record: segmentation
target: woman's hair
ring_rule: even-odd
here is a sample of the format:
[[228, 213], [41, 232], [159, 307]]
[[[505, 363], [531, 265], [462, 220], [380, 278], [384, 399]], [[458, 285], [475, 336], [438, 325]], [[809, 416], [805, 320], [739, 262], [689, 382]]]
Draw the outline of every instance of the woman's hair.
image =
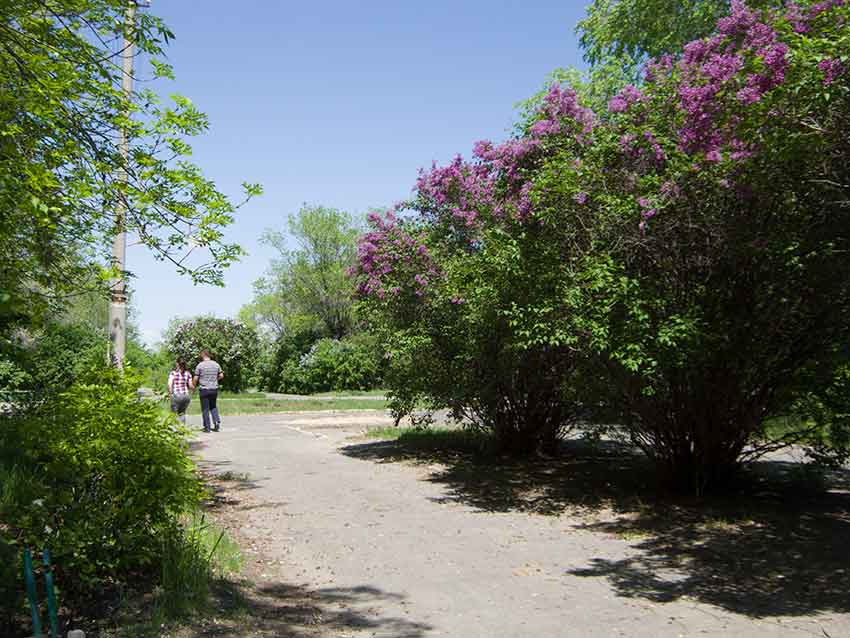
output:
[[181, 371], [185, 371], [187, 369], [186, 366], [185, 360], [183, 358], [179, 358], [176, 360], [177, 366]]

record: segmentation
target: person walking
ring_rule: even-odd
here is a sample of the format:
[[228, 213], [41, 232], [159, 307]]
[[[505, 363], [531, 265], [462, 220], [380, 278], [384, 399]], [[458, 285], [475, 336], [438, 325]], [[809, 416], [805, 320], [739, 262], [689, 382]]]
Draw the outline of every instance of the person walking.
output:
[[187, 368], [184, 360], [178, 358], [175, 363], [175, 367], [169, 374], [167, 385], [168, 393], [171, 404], [171, 411], [176, 413], [178, 420], [185, 425], [186, 419], [186, 411], [190, 402], [191, 397], [190, 393], [195, 387], [191, 373]]
[[218, 363], [211, 359], [209, 351], [205, 350], [200, 352], [201, 360], [195, 369], [194, 382], [195, 386], [199, 388], [199, 395], [201, 406], [204, 432], [210, 432], [213, 425], [212, 430], [218, 432], [220, 428], [220, 418], [217, 407], [218, 382], [224, 378], [224, 373]]

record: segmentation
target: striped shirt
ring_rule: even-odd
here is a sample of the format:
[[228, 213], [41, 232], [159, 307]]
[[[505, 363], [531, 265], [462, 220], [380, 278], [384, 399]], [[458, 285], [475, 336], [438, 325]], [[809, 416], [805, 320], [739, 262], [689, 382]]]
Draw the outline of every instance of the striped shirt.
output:
[[221, 368], [218, 363], [212, 360], [202, 360], [197, 366], [195, 370], [195, 375], [198, 379], [198, 386], [200, 390], [213, 390], [218, 388], [218, 377], [221, 372]]
[[169, 386], [173, 394], [178, 395], [182, 395], [189, 394], [189, 385], [191, 378], [191, 373], [187, 370], [182, 371], [174, 370], [169, 373]]

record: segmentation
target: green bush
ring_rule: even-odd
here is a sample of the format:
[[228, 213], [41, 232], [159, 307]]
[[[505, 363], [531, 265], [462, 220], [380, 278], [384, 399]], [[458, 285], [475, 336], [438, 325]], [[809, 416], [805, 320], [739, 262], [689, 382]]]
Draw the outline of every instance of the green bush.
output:
[[[5, 418], [0, 431], [0, 478], [4, 479], [0, 497], [0, 532], [4, 538], [0, 550], [17, 554], [24, 545], [37, 549], [49, 546], [63, 593], [63, 604], [71, 605], [108, 584], [136, 578], [139, 574], [156, 574], [161, 565], [163, 539], [181, 534], [180, 515], [197, 504], [202, 490], [186, 452], [184, 437], [171, 416], [164, 414], [156, 403], [138, 399], [136, 378], [100, 366], [85, 373], [68, 389], [15, 416]], [[19, 602], [3, 595], [0, 607], [8, 617]]]
[[305, 351], [299, 351], [298, 344], [291, 342], [282, 343], [278, 349], [273, 377], [274, 384], [269, 389], [289, 393], [310, 394], [318, 392], [355, 390], [367, 390], [377, 387], [381, 382], [385, 365], [382, 351], [374, 338], [366, 335], [357, 335], [339, 340], [327, 338], [317, 340]]
[[291, 392], [292, 380], [297, 373], [298, 363], [300, 359], [320, 337], [318, 328], [312, 324], [307, 325], [291, 331], [277, 340], [274, 346], [272, 355], [266, 363], [261, 374], [260, 387], [266, 390], [274, 392]]
[[8, 343], [0, 352], [0, 402], [6, 394], [33, 393], [40, 395], [67, 388], [96, 361], [105, 361], [107, 340], [85, 324], [69, 324], [56, 322], [47, 324], [44, 328], [30, 336]]
[[322, 339], [316, 342], [299, 363], [306, 392], [338, 391], [349, 390], [367, 390], [373, 388], [379, 380], [382, 358], [374, 340], [366, 336], [341, 339]]

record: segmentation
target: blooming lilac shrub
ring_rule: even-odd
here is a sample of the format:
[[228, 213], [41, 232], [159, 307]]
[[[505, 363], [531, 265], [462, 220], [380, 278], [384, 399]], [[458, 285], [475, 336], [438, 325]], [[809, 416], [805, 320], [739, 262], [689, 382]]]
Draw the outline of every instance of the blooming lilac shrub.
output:
[[[388, 343], [397, 396], [407, 397], [407, 407], [423, 397], [495, 423], [498, 410], [515, 410], [523, 399], [553, 407], [562, 424], [571, 421], [582, 406], [604, 404], [623, 425], [625, 433], [679, 484], [699, 491], [730, 478], [740, 463], [780, 444], [808, 442], [811, 430], [772, 440], [766, 426], [772, 416], [789, 411], [812, 389], [811, 378], [829, 379], [844, 361], [835, 353], [850, 331], [850, 174], [850, 79], [847, 68], [850, 45], [850, 8], [844, 0], [789, 3], [783, 11], [757, 11], [736, 0], [711, 36], [692, 42], [678, 54], [649, 62], [641, 85], [628, 86], [610, 100], [607, 112], [591, 113], [570, 89], [554, 85], [519, 136], [501, 144], [478, 142], [472, 157], [421, 173], [411, 200], [400, 206], [364, 239], [355, 273], [369, 321]], [[546, 398], [529, 398], [528, 388], [547, 388]], [[819, 441], [840, 441], [838, 431]]]
[[546, 96], [527, 136], [497, 145], [487, 141], [476, 143], [471, 161], [458, 157], [446, 167], [434, 167], [420, 174], [413, 198], [389, 213], [370, 216], [371, 229], [361, 240], [355, 274], [366, 320], [386, 343], [389, 371], [386, 377], [398, 417], [424, 403], [433, 408], [450, 408], [463, 423], [494, 433], [503, 450], [521, 453], [554, 449], [561, 434], [573, 424], [579, 411], [571, 376], [574, 357], [569, 345], [554, 342], [546, 323], [552, 310], [544, 305], [560, 284], [558, 268], [551, 268], [557, 245], [540, 242], [543, 229], [533, 215], [532, 176], [545, 158], [552, 140], [566, 138], [578, 146], [589, 144], [597, 122], [594, 114], [579, 105], [575, 92], [555, 85]]
[[211, 355], [221, 366], [225, 374], [221, 384], [222, 389], [238, 392], [246, 389], [255, 372], [255, 366], [259, 358], [259, 337], [254, 329], [237, 320], [204, 316], [177, 322], [169, 328], [165, 341], [166, 348], [173, 357], [182, 357], [192, 371], [200, 359], [200, 352], [206, 348]]
[[580, 277], [571, 283], [571, 305], [562, 305], [564, 321], [590, 350], [597, 353], [607, 377], [605, 403], [615, 409], [631, 440], [649, 454], [676, 483], [698, 491], [731, 478], [741, 462], [781, 445], [815, 443], [822, 453], [825, 443], [846, 440], [837, 419], [812, 427], [816, 414], [840, 414], [830, 393], [831, 410], [811, 409], [799, 430], [770, 439], [770, 417], [802, 409], [799, 399], [817, 392], [814, 379], [829, 380], [844, 362], [837, 345], [845, 342], [848, 334], [850, 174], [848, 78], [841, 63], [850, 42], [850, 7], [841, 0], [816, 4], [792, 3], [786, 12], [757, 12], [737, 0], [712, 36], [687, 45], [680, 56], [650, 62], [640, 93], [613, 99], [603, 125], [594, 132], [594, 144], [578, 156], [554, 155], [534, 178], [530, 196], [537, 201], [538, 215], [566, 256], [580, 263]]

